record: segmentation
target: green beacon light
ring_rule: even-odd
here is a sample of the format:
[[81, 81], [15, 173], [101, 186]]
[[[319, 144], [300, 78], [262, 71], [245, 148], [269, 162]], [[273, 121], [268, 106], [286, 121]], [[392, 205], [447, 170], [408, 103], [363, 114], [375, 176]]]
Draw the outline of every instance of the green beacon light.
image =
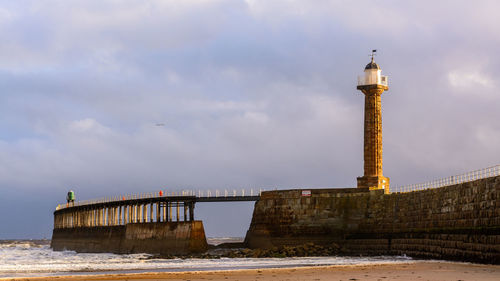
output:
[[67, 203], [71, 203], [70, 202], [74, 203], [75, 199], [75, 195], [74, 191], [70, 190], [67, 194]]

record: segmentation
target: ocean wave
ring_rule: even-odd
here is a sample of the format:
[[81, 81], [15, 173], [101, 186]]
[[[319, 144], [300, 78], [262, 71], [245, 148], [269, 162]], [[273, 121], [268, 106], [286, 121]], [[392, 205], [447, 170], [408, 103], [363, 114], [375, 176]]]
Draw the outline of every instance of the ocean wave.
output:
[[207, 239], [207, 243], [211, 245], [215, 245], [215, 246], [219, 245], [223, 243], [240, 243], [244, 241], [244, 238], [242, 237], [208, 237]]
[[[302, 266], [363, 264], [408, 262], [410, 259], [406, 257], [317, 257], [283, 258], [231, 258], [209, 259], [148, 259], [152, 255], [144, 254], [138, 254], [120, 255], [103, 253], [99, 254], [91, 253], [77, 253], [73, 251], [52, 251], [48, 243], [43, 243], [28, 241], [11, 241], [0, 244], [0, 277], [41, 276], [59, 274], [98, 272], [116, 272], [139, 271], [145, 270], [150, 271], [176, 271], [232, 269]], [[229, 240], [221, 237], [218, 241], [226, 242]]]

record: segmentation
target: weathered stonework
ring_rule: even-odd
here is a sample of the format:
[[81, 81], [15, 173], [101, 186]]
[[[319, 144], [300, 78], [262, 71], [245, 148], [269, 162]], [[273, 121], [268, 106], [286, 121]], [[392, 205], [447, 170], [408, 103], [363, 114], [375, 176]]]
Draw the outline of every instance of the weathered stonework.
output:
[[338, 243], [345, 254], [370, 255], [392, 254], [419, 257], [481, 262], [500, 264], [500, 186], [500, 176], [434, 189], [408, 193], [384, 194], [383, 190], [370, 190], [366, 188], [334, 189], [325, 189], [311, 190], [311, 197], [301, 197], [301, 190], [290, 190], [263, 192], [260, 200], [256, 202], [251, 225], [246, 237], [246, 242], [250, 248], [267, 248], [286, 245], [299, 245], [309, 241], [318, 244]]
[[362, 91], [365, 95], [365, 101], [364, 134], [364, 177], [357, 177], [357, 186], [361, 188], [384, 189], [388, 190], [389, 184], [389, 178], [383, 177], [383, 164], [382, 133], [381, 94], [389, 88], [383, 85], [366, 85], [364, 86], [358, 86], [357, 89]]
[[208, 247], [204, 231], [203, 224], [201, 221], [192, 221], [188, 222], [133, 223], [125, 225], [115, 226], [60, 228], [54, 229], [51, 243], [51, 247], [55, 250], [73, 250], [79, 252], [92, 252], [99, 253], [106, 252], [123, 254], [136, 253], [140, 253], [163, 254], [168, 255], [198, 253], [206, 251]]

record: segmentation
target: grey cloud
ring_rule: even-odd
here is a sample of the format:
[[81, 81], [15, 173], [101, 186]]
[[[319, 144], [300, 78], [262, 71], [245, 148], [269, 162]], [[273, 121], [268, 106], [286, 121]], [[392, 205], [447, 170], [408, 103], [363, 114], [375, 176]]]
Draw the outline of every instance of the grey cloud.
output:
[[[384, 152], [384, 171], [394, 184], [413, 183], [498, 164], [500, 103], [496, 88], [500, 85], [499, 31], [495, 2], [402, 2], [391, 1], [347, 3], [343, 1], [292, 2], [268, 1], [131, 1], [126, 3], [90, 1], [19, 2], [0, 3], [0, 33], [4, 39], [0, 44], [0, 112], [0, 212], [13, 207], [4, 202], [14, 197], [19, 206], [29, 204], [27, 210], [19, 211], [19, 217], [35, 212], [36, 229], [28, 230], [13, 218], [0, 217], [0, 222], [12, 227], [0, 230], [0, 238], [10, 236], [39, 237], [50, 232], [52, 207], [63, 198], [67, 187], [75, 188], [82, 199], [126, 193], [154, 191], [160, 188], [236, 188], [253, 187], [286, 188], [305, 186], [355, 186], [355, 177], [362, 175], [362, 141], [363, 95], [355, 90], [356, 76], [361, 74], [371, 49], [379, 49], [377, 60], [390, 80], [390, 90], [383, 95]], [[234, 226], [220, 227], [207, 226], [213, 236], [246, 231], [233, 220]], [[204, 206], [204, 218], [210, 222], [210, 214], [219, 214], [223, 206]], [[235, 214], [250, 218], [250, 206], [235, 207]], [[31, 201], [23, 197], [27, 192], [40, 199]]]

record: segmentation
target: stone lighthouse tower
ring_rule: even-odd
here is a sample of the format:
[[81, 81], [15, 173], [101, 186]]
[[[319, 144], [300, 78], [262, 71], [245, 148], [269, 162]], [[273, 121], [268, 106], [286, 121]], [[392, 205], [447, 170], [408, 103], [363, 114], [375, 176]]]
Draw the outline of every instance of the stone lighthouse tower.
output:
[[380, 67], [374, 61], [374, 53], [377, 51], [373, 49], [370, 63], [365, 66], [364, 75], [358, 77], [358, 84], [357, 89], [363, 92], [365, 96], [364, 123], [364, 176], [357, 178], [357, 188], [384, 189], [387, 194], [389, 191], [389, 178], [383, 176], [382, 159], [382, 129], [381, 106], [381, 96], [383, 92], [388, 90], [387, 76], [382, 76]]

